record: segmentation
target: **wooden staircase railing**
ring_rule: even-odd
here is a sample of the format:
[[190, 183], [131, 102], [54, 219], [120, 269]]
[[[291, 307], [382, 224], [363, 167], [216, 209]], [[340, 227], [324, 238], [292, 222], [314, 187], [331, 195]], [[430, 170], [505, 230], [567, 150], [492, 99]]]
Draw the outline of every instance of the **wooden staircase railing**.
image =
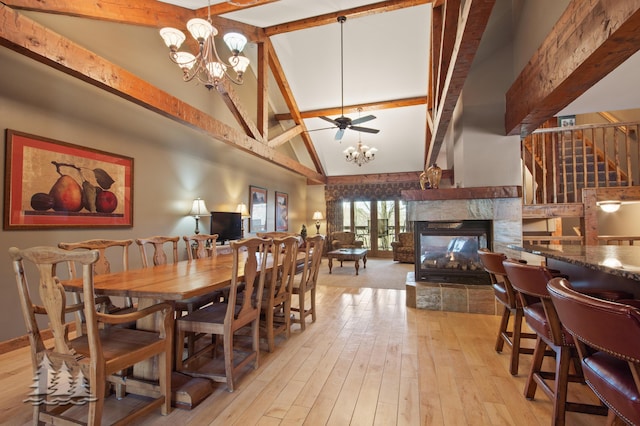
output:
[[582, 203], [582, 188], [593, 188], [631, 186], [640, 179], [640, 155], [637, 136], [640, 124], [640, 123], [617, 123], [597, 125], [586, 125], [567, 127], [541, 128], [522, 140], [523, 179], [524, 205], [567, 203]]

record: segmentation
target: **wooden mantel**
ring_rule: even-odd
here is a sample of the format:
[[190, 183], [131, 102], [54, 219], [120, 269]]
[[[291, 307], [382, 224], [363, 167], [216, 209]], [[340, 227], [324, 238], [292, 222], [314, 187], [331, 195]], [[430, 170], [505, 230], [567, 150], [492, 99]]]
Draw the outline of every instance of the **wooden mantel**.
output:
[[402, 196], [405, 201], [418, 201], [441, 200], [476, 199], [515, 198], [522, 198], [522, 186], [492, 186], [490, 187], [447, 188], [418, 190], [405, 190], [401, 192]]

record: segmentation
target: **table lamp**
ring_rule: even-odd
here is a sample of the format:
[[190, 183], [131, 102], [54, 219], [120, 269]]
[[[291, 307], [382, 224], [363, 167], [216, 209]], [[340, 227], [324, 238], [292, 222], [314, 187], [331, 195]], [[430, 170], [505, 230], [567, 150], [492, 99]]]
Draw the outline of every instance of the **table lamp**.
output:
[[316, 221], [315, 226], [316, 226], [317, 234], [319, 234], [320, 224], [320, 222], [323, 218], [323, 216], [321, 212], [319, 211], [315, 211], [317, 212], [314, 212], [312, 219]]
[[189, 215], [194, 216], [196, 221], [195, 234], [199, 234], [199, 218], [200, 216], [208, 214], [207, 208], [204, 201], [200, 198], [196, 198], [193, 202], [192, 208]]
[[236, 212], [237, 212], [241, 213], [241, 228], [242, 238], [244, 238], [244, 219], [250, 218], [250, 215], [248, 211], [247, 206], [243, 203], [241, 203], [237, 205]]

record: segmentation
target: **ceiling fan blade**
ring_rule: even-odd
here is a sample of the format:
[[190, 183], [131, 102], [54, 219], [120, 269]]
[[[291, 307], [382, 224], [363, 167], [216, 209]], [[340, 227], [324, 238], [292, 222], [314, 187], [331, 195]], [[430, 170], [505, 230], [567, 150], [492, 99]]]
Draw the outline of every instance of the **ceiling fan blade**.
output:
[[366, 122], [372, 120], [376, 118], [374, 115], [369, 115], [355, 119], [350, 122], [353, 124], [358, 124]]
[[370, 128], [354, 126], [352, 126], [348, 127], [352, 130], [363, 132], [376, 134], [379, 133], [379, 130]]
[[306, 132], [308, 133], [310, 132], [323, 130], [334, 129], [337, 127], [333, 126], [331, 127], [326, 127], [314, 129], [307, 129]]
[[328, 117], [324, 116], [319, 116], [318, 118], [322, 119], [333, 124], [337, 126], [339, 126], [339, 123], [336, 121]]
[[341, 140], [344, 134], [344, 129], [338, 129], [338, 130], [335, 136], [335, 140]]

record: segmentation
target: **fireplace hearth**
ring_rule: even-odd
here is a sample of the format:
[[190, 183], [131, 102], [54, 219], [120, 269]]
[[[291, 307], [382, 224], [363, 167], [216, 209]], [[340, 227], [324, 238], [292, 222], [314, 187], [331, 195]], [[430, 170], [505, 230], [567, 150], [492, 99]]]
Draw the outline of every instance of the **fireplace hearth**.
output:
[[489, 275], [485, 272], [477, 254], [478, 248], [491, 248], [492, 220], [458, 220], [456, 221], [419, 221], [414, 223], [415, 247], [416, 258], [415, 269], [415, 280], [442, 283], [476, 284], [481, 285], [491, 284]]

